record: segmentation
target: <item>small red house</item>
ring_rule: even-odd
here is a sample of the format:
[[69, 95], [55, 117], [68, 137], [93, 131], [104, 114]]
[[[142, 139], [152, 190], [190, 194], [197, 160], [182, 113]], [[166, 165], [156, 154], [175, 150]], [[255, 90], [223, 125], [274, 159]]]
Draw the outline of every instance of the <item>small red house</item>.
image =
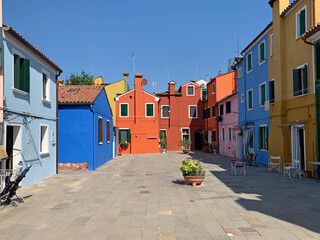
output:
[[141, 86], [147, 83], [146, 79], [142, 79], [143, 75], [141, 74], [135, 74], [135, 88], [115, 98], [116, 104], [116, 120], [119, 131], [118, 139], [118, 143], [125, 141], [129, 143], [127, 147], [121, 151], [125, 154], [159, 153], [159, 131], [158, 106], [159, 98], [143, 90]]
[[158, 93], [157, 95], [161, 100], [159, 104], [159, 126], [160, 130], [167, 140], [167, 151], [176, 151], [181, 149], [180, 141], [184, 139], [188, 139], [192, 141], [191, 150], [200, 150], [202, 147], [202, 137], [201, 132], [204, 127], [204, 122], [201, 115], [203, 111], [203, 102], [201, 102], [201, 93], [202, 95], [201, 87], [196, 82], [192, 81], [182, 85], [179, 90], [175, 90], [175, 82], [171, 81], [169, 84], [169, 91]]

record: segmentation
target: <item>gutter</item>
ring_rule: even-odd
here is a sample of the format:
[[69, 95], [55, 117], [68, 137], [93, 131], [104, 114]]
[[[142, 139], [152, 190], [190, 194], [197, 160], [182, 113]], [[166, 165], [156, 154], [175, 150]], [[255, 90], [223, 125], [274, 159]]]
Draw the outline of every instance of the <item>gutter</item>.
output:
[[59, 75], [60, 76], [62, 72], [63, 71], [58, 71], [58, 74], [56, 76], [56, 174], [58, 174], [58, 161], [59, 163], [58, 158], [58, 92], [59, 84], [57, 83]]
[[93, 172], [95, 169], [95, 126], [94, 124], [96, 111], [93, 109], [92, 105], [90, 105], [90, 108], [93, 113]]

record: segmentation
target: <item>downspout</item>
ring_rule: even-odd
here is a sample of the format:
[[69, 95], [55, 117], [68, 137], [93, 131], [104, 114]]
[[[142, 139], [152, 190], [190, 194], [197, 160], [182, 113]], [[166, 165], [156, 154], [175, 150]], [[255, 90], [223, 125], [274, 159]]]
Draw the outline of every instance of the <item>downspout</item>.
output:
[[63, 72], [59, 71], [58, 70], [58, 74], [56, 76], [56, 174], [58, 174], [58, 89], [59, 87], [58, 78], [61, 74]]
[[91, 104], [90, 107], [90, 108], [93, 113], [93, 170], [95, 170], [95, 123], [94, 125], [95, 120], [95, 116], [96, 112], [93, 108]]

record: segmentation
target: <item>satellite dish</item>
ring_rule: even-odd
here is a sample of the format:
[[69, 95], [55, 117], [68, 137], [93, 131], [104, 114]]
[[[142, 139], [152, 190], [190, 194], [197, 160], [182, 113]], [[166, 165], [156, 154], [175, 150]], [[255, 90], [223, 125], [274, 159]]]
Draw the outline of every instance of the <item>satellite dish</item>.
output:
[[146, 79], [142, 79], [142, 85], [147, 85], [148, 81]]

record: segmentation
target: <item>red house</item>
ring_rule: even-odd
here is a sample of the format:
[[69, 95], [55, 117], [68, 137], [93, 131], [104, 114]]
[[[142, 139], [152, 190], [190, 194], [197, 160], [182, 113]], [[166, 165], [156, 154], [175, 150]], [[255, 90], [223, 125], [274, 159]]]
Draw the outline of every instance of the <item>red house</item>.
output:
[[192, 140], [191, 150], [201, 150], [202, 146], [202, 137], [201, 132], [204, 128], [204, 122], [201, 115], [203, 111], [203, 104], [201, 101], [201, 87], [196, 82], [192, 81], [182, 85], [179, 90], [175, 90], [175, 82], [171, 81], [169, 84], [169, 91], [159, 93], [156, 95], [160, 98], [159, 109], [159, 124], [160, 132], [163, 133], [167, 140], [167, 151], [176, 151], [181, 149], [180, 140], [187, 139]]

